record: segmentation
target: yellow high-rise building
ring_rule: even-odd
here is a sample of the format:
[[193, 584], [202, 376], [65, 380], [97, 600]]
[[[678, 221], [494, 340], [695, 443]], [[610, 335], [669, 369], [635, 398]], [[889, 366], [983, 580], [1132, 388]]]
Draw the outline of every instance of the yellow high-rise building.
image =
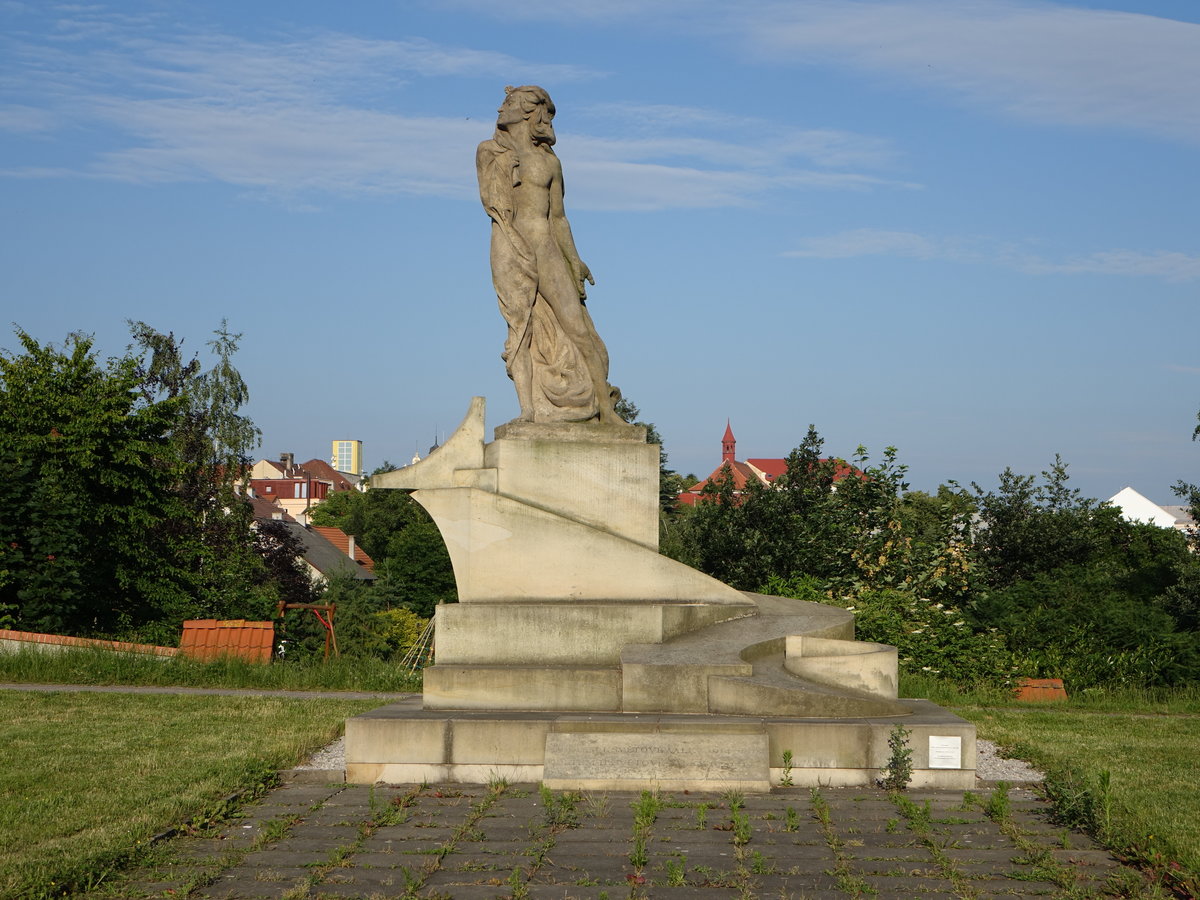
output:
[[335, 471], [362, 476], [362, 440], [333, 440], [332, 445], [332, 454], [331, 463]]

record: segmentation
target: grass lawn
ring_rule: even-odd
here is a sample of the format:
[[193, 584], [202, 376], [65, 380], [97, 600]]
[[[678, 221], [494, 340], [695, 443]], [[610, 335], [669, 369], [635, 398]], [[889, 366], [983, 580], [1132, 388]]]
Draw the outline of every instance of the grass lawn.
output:
[[[1161, 714], [1138, 712], [1100, 712], [1057, 704], [1043, 707], [959, 707], [954, 710], [977, 725], [979, 735], [1014, 750], [1049, 773], [1059, 770], [1072, 772], [1074, 789], [1088, 787], [1090, 796], [1080, 800], [1090, 806], [1099, 824], [1107, 826], [1106, 842], [1119, 849], [1134, 844], [1144, 851], [1156, 850], [1200, 876], [1200, 793], [1195, 789], [1200, 745], [1200, 716], [1192, 714]], [[1109, 772], [1108, 804], [1101, 786], [1101, 772]]]
[[398, 663], [371, 658], [336, 658], [331, 660], [279, 661], [264, 665], [244, 662], [236, 659], [202, 662], [182, 657], [162, 658], [136, 654], [122, 654], [87, 648], [71, 648], [55, 653], [24, 648], [14, 651], [0, 651], [0, 682], [105, 685], [142, 685], [307, 690], [350, 690], [370, 692], [394, 692], [421, 691], [421, 676], [404, 672]]
[[1184, 867], [1193, 887], [1200, 887], [1200, 793], [1194, 789], [1200, 763], [1200, 686], [1153, 690], [1135, 689], [1088, 690], [1052, 703], [1018, 703], [1009, 691], [997, 688], [962, 692], [949, 683], [907, 674], [901, 678], [901, 696], [927, 697], [977, 724], [978, 735], [1013, 751], [1014, 756], [1030, 760], [1049, 775], [1048, 787], [1060, 809], [1070, 814], [1072, 822], [1089, 826], [1106, 845], [1171, 872], [1173, 862]]
[[229, 794], [261, 782], [276, 770], [292, 766], [339, 734], [345, 718], [378, 705], [378, 701], [304, 700], [269, 697], [232, 697], [63, 693], [39, 694], [0, 690], [0, 897], [61, 894], [64, 885], [88, 883], [123, 863], [155, 834], [211, 809]]

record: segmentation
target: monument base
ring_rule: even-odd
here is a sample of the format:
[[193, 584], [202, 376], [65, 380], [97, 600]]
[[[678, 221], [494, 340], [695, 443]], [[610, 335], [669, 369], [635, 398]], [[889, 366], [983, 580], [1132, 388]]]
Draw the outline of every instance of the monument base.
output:
[[[764, 792], [789, 777], [793, 786], [866, 786], [880, 778], [889, 758], [888, 738], [899, 723], [908, 730], [913, 766], [912, 787], [962, 790], [975, 787], [975, 726], [926, 700], [903, 700], [911, 712], [902, 718], [802, 719], [700, 715], [580, 714], [546, 712], [429, 710], [415, 697], [348, 719], [346, 777], [350, 783], [483, 783], [500, 778], [513, 782], [543, 782], [553, 790], [618, 790], [641, 789]], [[791, 768], [785, 768], [784, 751], [791, 751]]]

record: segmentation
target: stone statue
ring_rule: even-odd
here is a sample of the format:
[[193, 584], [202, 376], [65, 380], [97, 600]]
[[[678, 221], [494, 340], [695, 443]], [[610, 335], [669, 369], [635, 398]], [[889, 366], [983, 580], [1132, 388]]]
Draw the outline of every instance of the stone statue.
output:
[[553, 423], [597, 421], [609, 424], [624, 424], [613, 408], [620, 393], [608, 383], [609, 356], [587, 310], [584, 282], [596, 283], [578, 254], [564, 210], [562, 167], [552, 148], [556, 140], [552, 125], [555, 108], [546, 90], [536, 86], [509, 87], [501, 106], [493, 139], [481, 143], [477, 152], [477, 171], [482, 203], [493, 224], [490, 255], [494, 286], [508, 329], [503, 358], [518, 395], [521, 422]]

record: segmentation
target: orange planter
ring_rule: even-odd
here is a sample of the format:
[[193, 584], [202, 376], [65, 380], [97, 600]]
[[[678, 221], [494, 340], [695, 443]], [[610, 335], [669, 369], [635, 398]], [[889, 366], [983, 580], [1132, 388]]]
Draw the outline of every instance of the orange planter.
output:
[[188, 620], [183, 623], [183, 633], [180, 643], [180, 652], [192, 658], [203, 660], [209, 660], [230, 656], [253, 662], [267, 663], [271, 661], [274, 643], [274, 625], [270, 621], [222, 620], [208, 619], [204, 620]]
[[1024, 701], [1046, 701], [1067, 700], [1067, 695], [1062, 678], [1042, 679], [1024, 678], [1018, 680], [1014, 692], [1017, 699]]

